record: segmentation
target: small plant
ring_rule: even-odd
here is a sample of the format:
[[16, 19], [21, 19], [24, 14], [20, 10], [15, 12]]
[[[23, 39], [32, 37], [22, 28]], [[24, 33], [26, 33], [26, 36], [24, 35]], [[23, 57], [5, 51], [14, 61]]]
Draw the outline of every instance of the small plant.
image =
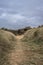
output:
[[38, 30], [34, 32], [34, 37], [37, 37], [38, 35]]

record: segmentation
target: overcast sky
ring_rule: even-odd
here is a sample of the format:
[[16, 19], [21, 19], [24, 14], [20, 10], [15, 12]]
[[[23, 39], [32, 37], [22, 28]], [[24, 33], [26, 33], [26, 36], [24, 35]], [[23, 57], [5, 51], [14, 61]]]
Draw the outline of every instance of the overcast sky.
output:
[[37, 26], [43, 24], [43, 0], [0, 0], [0, 27], [6, 27], [16, 29], [14, 28], [19, 28], [27, 26]]

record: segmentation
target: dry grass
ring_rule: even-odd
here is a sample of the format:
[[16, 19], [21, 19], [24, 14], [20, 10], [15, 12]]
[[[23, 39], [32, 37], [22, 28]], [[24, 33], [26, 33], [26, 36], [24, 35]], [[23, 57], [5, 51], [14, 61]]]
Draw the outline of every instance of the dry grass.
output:
[[35, 28], [27, 31], [24, 35], [18, 36], [15, 37], [15, 35], [11, 33], [6, 31], [0, 30], [0, 57], [1, 61], [0, 59], [0, 65], [43, 65], [43, 27], [39, 27], [41, 28]]
[[32, 29], [26, 32], [24, 37], [21, 39], [24, 52], [24, 53], [26, 57], [26, 59], [25, 57], [26, 61], [24, 61], [23, 65], [43, 65], [43, 27], [40, 28]]
[[15, 50], [16, 40], [15, 36], [11, 33], [6, 31], [0, 30], [0, 65], [9, 65], [8, 59], [8, 55], [11, 51], [12, 53], [12, 50]]

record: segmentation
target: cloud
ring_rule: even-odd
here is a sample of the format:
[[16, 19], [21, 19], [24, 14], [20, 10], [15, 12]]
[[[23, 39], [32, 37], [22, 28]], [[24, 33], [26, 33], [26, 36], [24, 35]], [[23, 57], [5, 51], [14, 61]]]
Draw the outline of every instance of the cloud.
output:
[[3, 13], [0, 15], [0, 18], [4, 19], [3, 18], [7, 20], [12, 23], [14, 22], [14, 23], [18, 21], [19, 20], [26, 20], [27, 18], [26, 17], [21, 15], [22, 14], [13, 14]]
[[[0, 20], [1, 20], [0, 24], [3, 26], [4, 25], [4, 27], [13, 28], [19, 28], [20, 27], [21, 28], [27, 26], [34, 26], [32, 27], [37, 26], [39, 26], [37, 25], [43, 24], [43, 21], [41, 20], [43, 20], [41, 16], [35, 16], [29, 17], [29, 18], [18, 13], [19, 14], [12, 14], [6, 13], [2, 13], [0, 16]], [[41, 22], [40, 23], [40, 21], [41, 21]], [[3, 23], [4, 23], [5, 24], [3, 24]]]
[[[11, 28], [12, 27], [12, 28], [15, 28], [16, 27], [16, 28], [19, 28], [19, 27], [21, 28], [24, 27], [28, 25], [28, 18], [20, 14], [9, 14], [9, 13], [3, 13], [0, 15], [0, 23], [3, 27], [8, 27]], [[3, 24], [3, 23], [5, 23]], [[4, 25], [4, 26], [3, 25]]]
[[10, 28], [18, 28], [28, 26], [37, 26], [43, 24], [43, 0], [0, 0], [0, 26], [5, 26], [6, 28], [6, 26]]

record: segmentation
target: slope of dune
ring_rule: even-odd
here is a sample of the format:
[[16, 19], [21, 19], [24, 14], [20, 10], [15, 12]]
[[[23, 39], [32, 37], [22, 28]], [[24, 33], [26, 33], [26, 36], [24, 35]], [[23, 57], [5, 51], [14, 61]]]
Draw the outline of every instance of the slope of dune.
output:
[[0, 31], [0, 65], [43, 65], [43, 27], [39, 27], [41, 28], [35, 28], [28, 30], [25, 34], [16, 36], [12, 33], [7, 31], [1, 30]]
[[5, 31], [1, 30], [0, 31], [0, 65], [9, 65], [8, 58], [8, 54], [12, 52], [12, 50], [15, 50], [16, 40], [15, 35], [14, 35], [10, 32]]
[[39, 28], [34, 28], [30, 30], [27, 31], [24, 36], [22, 40], [22, 41], [27, 42], [33, 42], [37, 44], [43, 43], [43, 27]]
[[25, 33], [23, 38], [21, 39], [24, 52], [24, 53], [26, 57], [25, 59], [27, 60], [23, 62], [23, 65], [43, 65], [43, 27], [39, 27], [41, 28], [34, 28], [30, 30], [29, 30]]

